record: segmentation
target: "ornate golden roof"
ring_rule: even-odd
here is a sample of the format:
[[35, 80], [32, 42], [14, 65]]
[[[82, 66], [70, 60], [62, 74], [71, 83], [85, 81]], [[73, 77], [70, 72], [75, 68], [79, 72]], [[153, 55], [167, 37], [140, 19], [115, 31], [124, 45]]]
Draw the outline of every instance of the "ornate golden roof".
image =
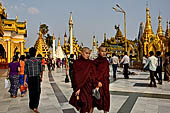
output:
[[40, 54], [44, 57], [47, 58], [48, 56], [48, 48], [45, 42], [44, 43], [44, 39], [42, 37], [42, 33], [40, 28], [39, 36], [34, 46], [36, 48], [37, 52], [36, 53], [36, 57], [39, 53]]
[[17, 16], [16, 15], [16, 19], [3, 19], [3, 22], [2, 22], [4, 25], [4, 30], [9, 31], [13, 31], [17, 33], [18, 34], [24, 35], [26, 37], [27, 36], [27, 32], [26, 25], [27, 24], [26, 20], [23, 22], [17, 22], [18, 18], [17, 20]]

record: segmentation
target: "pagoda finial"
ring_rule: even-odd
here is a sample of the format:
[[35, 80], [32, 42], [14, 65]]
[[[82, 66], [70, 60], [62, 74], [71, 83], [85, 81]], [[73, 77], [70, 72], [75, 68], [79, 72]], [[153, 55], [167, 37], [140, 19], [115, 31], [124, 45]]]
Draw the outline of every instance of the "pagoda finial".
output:
[[161, 19], [160, 12], [159, 10], [159, 15], [158, 20], [159, 20], [157, 32], [158, 36], [163, 36], [163, 32], [161, 24]]
[[95, 39], [95, 34], [93, 37], [93, 46], [97, 45], [96, 44]]
[[104, 42], [106, 42], [106, 33], [104, 33]]
[[58, 46], [60, 46], [60, 37], [58, 37]]
[[147, 34], [153, 34], [151, 23], [151, 17], [149, 11], [148, 3], [147, 2], [146, 14], [146, 18], [145, 31], [144, 29], [145, 35], [147, 31]]
[[97, 47], [98, 49], [98, 40], [96, 45]]
[[73, 25], [72, 12], [70, 12], [70, 14], [69, 25]]
[[55, 36], [53, 32], [53, 40], [55, 40]]
[[18, 18], [16, 15], [16, 22]]
[[67, 36], [65, 31], [64, 40], [64, 45], [66, 48], [67, 44]]
[[168, 21], [167, 19], [167, 26], [165, 34], [165, 37], [168, 38], [169, 34], [169, 30]]

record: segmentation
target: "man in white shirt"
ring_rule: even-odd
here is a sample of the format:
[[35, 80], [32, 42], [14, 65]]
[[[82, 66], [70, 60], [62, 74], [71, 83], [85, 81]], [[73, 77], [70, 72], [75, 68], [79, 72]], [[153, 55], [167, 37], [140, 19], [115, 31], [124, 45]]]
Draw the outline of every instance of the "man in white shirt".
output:
[[119, 63], [119, 60], [115, 53], [112, 54], [111, 62], [113, 70], [113, 76], [114, 82], [116, 79], [116, 77], [117, 67]]
[[156, 71], [158, 64], [158, 60], [154, 55], [153, 51], [151, 51], [149, 52], [150, 56], [147, 61], [144, 67], [145, 70], [148, 64], [149, 65], [150, 77], [150, 81], [151, 79], [149, 86], [152, 87], [152, 81], [154, 83], [153, 87], [157, 87], [156, 84], [156, 82], [154, 76], [159, 80], [158, 76], [157, 75]]
[[123, 63], [124, 67], [124, 77], [125, 79], [129, 79], [128, 73], [128, 69], [130, 64], [130, 59], [128, 55], [127, 56], [127, 52], [125, 52], [125, 54], [120, 63], [120, 64]]

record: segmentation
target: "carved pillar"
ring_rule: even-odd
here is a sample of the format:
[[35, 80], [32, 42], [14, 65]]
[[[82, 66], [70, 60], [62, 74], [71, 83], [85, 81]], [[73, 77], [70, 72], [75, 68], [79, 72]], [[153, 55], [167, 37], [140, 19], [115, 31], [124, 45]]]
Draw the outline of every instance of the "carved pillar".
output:
[[20, 42], [20, 56], [23, 55], [24, 55], [24, 42]]
[[11, 41], [9, 39], [7, 42], [7, 62], [10, 63], [11, 61]]

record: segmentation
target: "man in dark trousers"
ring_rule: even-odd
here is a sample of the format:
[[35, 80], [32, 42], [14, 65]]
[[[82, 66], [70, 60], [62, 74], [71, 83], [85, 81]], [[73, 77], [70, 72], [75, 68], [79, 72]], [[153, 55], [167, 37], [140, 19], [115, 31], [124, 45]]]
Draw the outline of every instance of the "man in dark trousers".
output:
[[[39, 102], [41, 90], [40, 82], [42, 81], [42, 74], [43, 70], [42, 69], [42, 65], [40, 60], [35, 58], [36, 53], [36, 49], [32, 47], [29, 49], [29, 53], [31, 58], [29, 59], [25, 62], [24, 73], [25, 74], [24, 79], [24, 86], [27, 86], [28, 85], [29, 95], [29, 105], [30, 109], [32, 109], [35, 113], [39, 113], [37, 109], [38, 109]], [[26, 82], [26, 79], [28, 75], [28, 84]]]
[[158, 60], [158, 65], [156, 70], [156, 74], [157, 73], [159, 77], [159, 81], [158, 84], [162, 84], [162, 61], [161, 52], [159, 51], [156, 52]]
[[70, 54], [69, 63], [69, 74], [71, 82], [71, 86], [72, 84], [72, 80], [73, 68], [74, 56], [74, 54]]
[[128, 55], [127, 56], [127, 52], [123, 53], [125, 54], [120, 63], [120, 64], [123, 63], [124, 67], [124, 77], [125, 79], [129, 79], [128, 70], [130, 62], [130, 59]]

